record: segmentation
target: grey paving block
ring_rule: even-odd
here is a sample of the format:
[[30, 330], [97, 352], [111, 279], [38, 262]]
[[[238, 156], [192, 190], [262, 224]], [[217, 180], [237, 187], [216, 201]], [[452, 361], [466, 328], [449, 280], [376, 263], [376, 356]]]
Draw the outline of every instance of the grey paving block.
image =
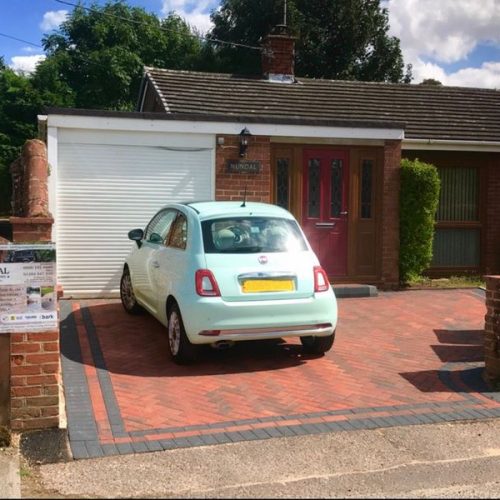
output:
[[81, 441], [77, 441], [75, 442], [71, 442], [70, 445], [72, 454], [74, 459], [82, 459], [89, 458], [88, 450], [87, 449], [85, 445], [85, 442]]
[[202, 435], [200, 436], [203, 441], [204, 444], [207, 445], [213, 445], [218, 444], [218, 441], [211, 435]]
[[270, 434], [267, 433], [265, 429], [259, 428], [257, 429], [253, 429], [252, 432], [260, 439], [268, 439], [271, 437]]
[[115, 444], [111, 443], [106, 443], [108, 444], [102, 444], [101, 447], [102, 451], [105, 456], [111, 456], [118, 455], [119, 453], [118, 449], [117, 449]]
[[174, 438], [175, 444], [176, 442], [177, 447], [181, 448], [188, 447], [192, 446], [188, 439], [186, 438], [178, 437], [180, 438]]
[[308, 434], [316, 434], [322, 432], [313, 424], [304, 424], [303, 423], [302, 428], [306, 430]]
[[89, 456], [93, 458], [102, 457], [104, 456], [104, 453], [100, 444], [101, 443], [88, 441], [85, 444], [87, 448]]
[[147, 446], [145, 442], [136, 442], [132, 441], [131, 444], [133, 449], [135, 453], [141, 453], [149, 451]]
[[93, 441], [97, 439], [97, 433], [93, 431], [89, 430], [79, 430], [71, 429], [71, 427], [68, 431], [70, 441]]
[[212, 435], [217, 441], [220, 445], [221, 444], [232, 442], [232, 441], [229, 436], [225, 433], [221, 432], [222, 433], [217, 433]]
[[340, 424], [339, 422], [330, 422], [323, 424], [329, 429], [327, 430], [337, 432], [340, 431], [345, 430]]
[[121, 455], [127, 454], [131, 454], [133, 453], [133, 449], [130, 443], [116, 443], [116, 447], [118, 451]]
[[167, 439], [163, 440], [160, 440], [159, 442], [163, 450], [166, 450], [173, 449], [177, 448], [177, 444], [175, 440], [176, 439]]
[[201, 436], [190, 436], [186, 438], [191, 445], [194, 446], [201, 446], [205, 445], [205, 443], [202, 438]]
[[282, 437], [283, 435], [279, 429], [279, 428], [274, 427], [270, 427], [265, 429], [268, 434], [272, 437]]
[[164, 449], [159, 441], [147, 440], [145, 442], [147, 447], [150, 452], [160, 451]]
[[251, 430], [242, 430], [244, 431], [239, 431], [239, 434], [246, 440], [256, 440], [261, 439]]

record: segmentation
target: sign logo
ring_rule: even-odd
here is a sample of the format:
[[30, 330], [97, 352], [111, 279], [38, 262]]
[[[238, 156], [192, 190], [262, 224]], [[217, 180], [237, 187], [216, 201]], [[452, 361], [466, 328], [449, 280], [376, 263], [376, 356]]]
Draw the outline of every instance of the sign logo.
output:
[[268, 260], [268, 258], [264, 255], [262, 255], [258, 257], [258, 261], [259, 263], [265, 265], [263, 264], [267, 264]]

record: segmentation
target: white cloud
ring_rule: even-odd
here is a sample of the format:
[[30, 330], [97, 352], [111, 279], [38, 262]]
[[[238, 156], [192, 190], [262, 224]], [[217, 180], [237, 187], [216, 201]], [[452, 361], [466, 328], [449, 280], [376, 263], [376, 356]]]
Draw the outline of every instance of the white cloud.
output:
[[478, 45], [486, 43], [500, 44], [500, 1], [494, 0], [384, 0], [383, 4], [389, 11], [390, 33], [400, 39], [405, 62], [413, 64], [414, 81], [418, 83], [423, 78], [436, 78], [444, 84], [487, 87], [498, 87], [498, 68], [495, 62], [486, 62], [479, 68], [466, 68], [448, 75], [440, 65], [464, 61], [467, 65], [467, 59]]
[[61, 23], [65, 21], [68, 15], [68, 10], [59, 10], [57, 11], [49, 11], [44, 14], [42, 21], [39, 26], [44, 31], [50, 31], [58, 27]]
[[33, 72], [35, 68], [38, 63], [45, 59], [46, 55], [32, 55], [30, 56], [13, 56], [11, 59], [12, 62], [10, 66], [14, 71], [18, 72], [29, 73]]
[[173, 11], [181, 17], [184, 18], [187, 23], [196, 28], [202, 33], [206, 33], [212, 26], [210, 19], [210, 11], [215, 5], [213, 0], [202, 0], [195, 2], [192, 0], [163, 0], [162, 14], [166, 16]]

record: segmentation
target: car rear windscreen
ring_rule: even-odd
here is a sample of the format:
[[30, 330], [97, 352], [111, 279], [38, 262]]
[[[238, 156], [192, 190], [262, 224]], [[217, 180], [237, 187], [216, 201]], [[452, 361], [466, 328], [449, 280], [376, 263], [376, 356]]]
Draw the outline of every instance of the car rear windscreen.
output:
[[257, 217], [238, 217], [224, 218], [202, 221], [202, 229], [205, 253], [241, 253], [307, 251], [307, 246], [296, 222], [285, 218]]

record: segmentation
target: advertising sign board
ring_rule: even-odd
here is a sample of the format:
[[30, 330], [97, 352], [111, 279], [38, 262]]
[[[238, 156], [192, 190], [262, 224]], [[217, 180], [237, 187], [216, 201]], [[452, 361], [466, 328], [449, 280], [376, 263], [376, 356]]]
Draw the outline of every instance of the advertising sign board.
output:
[[0, 244], [0, 333], [19, 332], [30, 332], [58, 329], [57, 306], [57, 298], [56, 253], [54, 244]]

